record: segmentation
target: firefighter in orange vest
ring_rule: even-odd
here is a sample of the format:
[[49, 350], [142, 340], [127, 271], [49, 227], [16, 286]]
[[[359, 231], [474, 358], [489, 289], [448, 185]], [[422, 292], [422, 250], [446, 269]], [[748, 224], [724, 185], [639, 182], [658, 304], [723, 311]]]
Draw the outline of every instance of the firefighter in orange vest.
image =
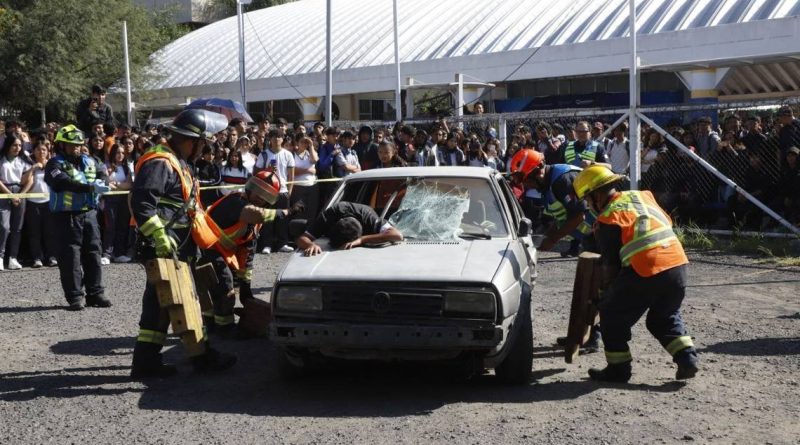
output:
[[274, 172], [262, 171], [248, 179], [243, 192], [236, 192], [225, 195], [212, 204], [206, 211], [215, 230], [220, 233], [219, 240], [211, 249], [204, 249], [201, 262], [211, 263], [217, 276], [218, 285], [212, 291], [214, 308], [212, 314], [203, 313], [207, 327], [215, 327], [215, 333], [225, 336], [230, 335], [234, 328], [234, 281], [238, 282], [241, 301], [253, 297], [250, 286], [256, 239], [256, 234], [260, 231], [261, 224], [279, 219], [290, 217], [304, 210], [304, 203], [300, 200], [289, 209], [269, 209], [263, 208], [275, 204], [279, 196], [281, 185], [278, 177]]
[[[210, 244], [214, 239], [214, 235], [204, 223], [205, 219], [199, 199], [199, 188], [189, 166], [200, 154], [203, 148], [216, 133], [227, 127], [227, 120], [223, 115], [204, 110], [190, 109], [181, 112], [167, 128], [171, 134], [168, 144], [155, 146], [142, 155], [135, 166], [135, 180], [129, 196], [129, 204], [132, 216], [138, 228], [137, 257], [144, 261], [155, 258], [166, 258], [173, 257], [190, 263], [199, 256], [198, 244]], [[145, 287], [138, 336], [134, 349], [131, 375], [135, 378], [166, 377], [176, 374], [176, 367], [163, 364], [160, 352], [166, 337], [169, 320], [167, 310], [160, 307], [154, 285], [148, 283]], [[219, 371], [231, 367], [237, 361], [235, 356], [218, 352], [206, 344], [203, 353], [192, 357], [193, 368], [198, 372]]]
[[688, 334], [679, 310], [685, 294], [688, 261], [681, 244], [673, 232], [670, 217], [660, 208], [650, 191], [617, 191], [618, 182], [624, 178], [602, 165], [593, 165], [583, 170], [575, 179], [573, 184], [577, 197], [585, 200], [598, 216], [595, 226], [595, 235], [602, 259], [605, 289], [599, 304], [601, 327], [607, 364], [604, 369], [589, 369], [589, 376], [596, 381], [626, 382], [630, 379], [632, 358], [628, 345], [631, 338], [631, 329], [646, 311], [646, 327], [672, 357], [677, 366], [676, 380], [690, 379], [698, 372], [698, 357], [691, 338]]

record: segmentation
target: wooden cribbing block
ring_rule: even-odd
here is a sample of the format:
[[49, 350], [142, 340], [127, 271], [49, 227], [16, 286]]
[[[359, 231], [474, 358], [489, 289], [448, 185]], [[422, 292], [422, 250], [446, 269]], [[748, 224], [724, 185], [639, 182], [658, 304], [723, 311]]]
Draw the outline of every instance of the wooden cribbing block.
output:
[[198, 298], [200, 302], [201, 310], [205, 312], [213, 310], [213, 305], [212, 294], [214, 287], [218, 285], [218, 278], [212, 263], [206, 263], [197, 267], [196, 266], [194, 275]]
[[160, 306], [168, 311], [173, 332], [181, 337], [189, 355], [197, 355], [203, 353], [205, 349], [202, 317], [200, 305], [194, 289], [191, 270], [189, 264], [171, 259], [158, 258], [146, 262], [145, 266], [148, 282], [155, 286]]
[[598, 311], [595, 302], [598, 296], [602, 280], [602, 275], [600, 255], [589, 252], [584, 252], [579, 255], [573, 290], [567, 337], [565, 348], [565, 361], [570, 364], [578, 356], [579, 348], [589, 340], [591, 327], [597, 323]]

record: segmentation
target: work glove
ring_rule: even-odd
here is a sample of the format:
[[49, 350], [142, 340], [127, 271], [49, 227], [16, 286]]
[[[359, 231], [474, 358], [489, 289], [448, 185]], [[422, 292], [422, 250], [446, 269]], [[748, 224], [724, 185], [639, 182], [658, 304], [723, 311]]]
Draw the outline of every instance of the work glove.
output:
[[291, 218], [305, 211], [305, 206], [303, 201], [301, 200], [302, 201], [298, 201], [288, 209], [287, 214], [288, 217]]
[[104, 184], [104, 183], [98, 181], [92, 184], [92, 192], [96, 194], [101, 194], [109, 192], [111, 190], [109, 186]]
[[160, 258], [168, 258], [173, 256], [177, 250], [177, 242], [170, 236], [169, 236], [164, 228], [160, 228], [153, 232], [152, 238], [154, 242], [156, 256]]

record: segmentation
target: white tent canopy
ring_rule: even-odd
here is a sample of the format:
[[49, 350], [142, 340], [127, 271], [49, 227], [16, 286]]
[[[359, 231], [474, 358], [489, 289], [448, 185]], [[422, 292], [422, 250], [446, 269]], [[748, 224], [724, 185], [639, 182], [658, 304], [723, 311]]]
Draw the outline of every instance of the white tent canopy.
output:
[[[399, 0], [400, 59], [403, 74], [423, 83], [451, 83], [456, 72], [487, 82], [510, 80], [533, 79], [620, 72], [630, 65], [627, 0]], [[638, 0], [638, 48], [642, 68], [678, 70], [759, 63], [779, 63], [796, 60], [800, 52], [800, 0]], [[325, 96], [325, 0], [303, 0], [247, 13], [244, 20], [246, 45], [248, 101], [256, 101]], [[237, 24], [234, 16], [202, 28], [175, 41], [153, 56], [161, 79], [148, 87], [151, 106], [167, 106], [182, 103], [189, 97], [213, 96], [239, 98]], [[395, 81], [392, 20], [392, 0], [336, 0], [333, 4], [333, 59], [335, 94], [351, 94], [394, 90]], [[535, 51], [528, 62], [519, 67]]]

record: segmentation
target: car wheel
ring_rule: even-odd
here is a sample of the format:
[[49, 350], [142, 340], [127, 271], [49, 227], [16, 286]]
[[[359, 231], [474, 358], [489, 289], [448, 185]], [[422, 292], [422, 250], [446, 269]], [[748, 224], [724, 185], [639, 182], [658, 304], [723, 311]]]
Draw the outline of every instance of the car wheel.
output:
[[512, 340], [512, 344], [508, 346], [510, 349], [508, 354], [503, 362], [495, 368], [495, 374], [503, 383], [510, 384], [524, 384], [529, 383], [532, 373], [533, 349], [533, 332], [531, 314], [530, 296], [524, 298], [519, 310], [516, 323], [516, 331]]

